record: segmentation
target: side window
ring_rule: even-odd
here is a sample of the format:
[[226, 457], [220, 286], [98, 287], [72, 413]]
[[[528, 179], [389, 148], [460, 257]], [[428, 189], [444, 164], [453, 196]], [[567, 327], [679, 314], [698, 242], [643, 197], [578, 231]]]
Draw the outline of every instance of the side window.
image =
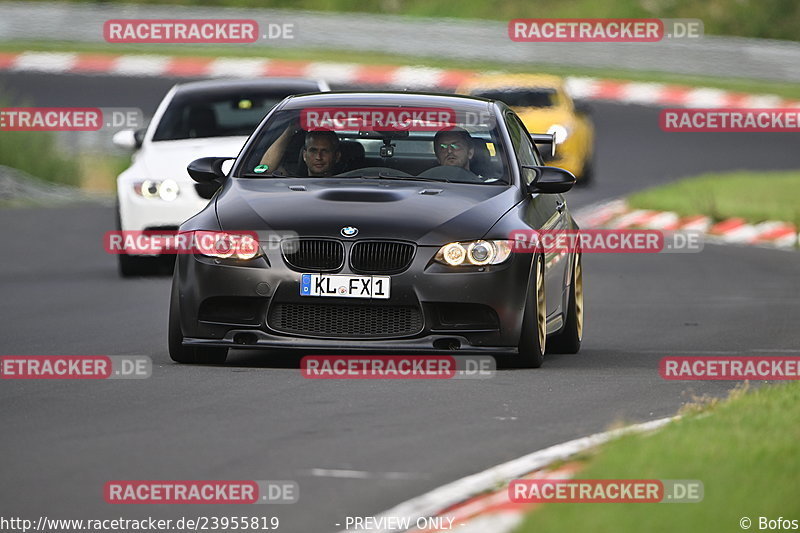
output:
[[[506, 113], [506, 122], [519, 165], [537, 166], [541, 164], [535, 150], [534, 146], [526, 129], [518, 117], [511, 113]], [[529, 184], [535, 179], [536, 175], [534, 171], [527, 169], [521, 169], [521, 174], [525, 185]]]

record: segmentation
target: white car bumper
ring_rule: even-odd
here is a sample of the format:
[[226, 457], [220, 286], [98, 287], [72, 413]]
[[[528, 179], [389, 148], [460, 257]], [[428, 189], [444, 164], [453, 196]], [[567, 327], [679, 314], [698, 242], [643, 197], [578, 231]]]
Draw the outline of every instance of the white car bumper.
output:
[[118, 188], [119, 212], [121, 229], [127, 231], [139, 231], [164, 227], [176, 227], [199, 212], [208, 204], [209, 200], [200, 197], [195, 190], [193, 184], [185, 183], [180, 184], [180, 193], [174, 201], [165, 201], [159, 198], [145, 198], [134, 192], [132, 184], [121, 182]]

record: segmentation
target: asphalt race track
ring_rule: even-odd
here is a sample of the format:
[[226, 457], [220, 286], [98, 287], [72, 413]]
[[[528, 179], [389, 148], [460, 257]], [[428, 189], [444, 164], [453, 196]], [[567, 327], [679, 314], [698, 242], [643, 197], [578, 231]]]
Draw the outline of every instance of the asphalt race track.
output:
[[[671, 415], [694, 396], [724, 394], [731, 382], [666, 382], [658, 376], [658, 360], [666, 355], [787, 355], [799, 353], [800, 253], [710, 244], [698, 254], [584, 255], [587, 321], [583, 348], [579, 355], [549, 356], [540, 370], [502, 370], [491, 380], [435, 381], [305, 380], [294, 355], [233, 351], [223, 367], [179, 366], [170, 361], [166, 347], [169, 277], [122, 280], [117, 275], [115, 258], [102, 250], [101, 236], [113, 227], [113, 209], [95, 205], [0, 210], [0, 296], [0, 355], [148, 355], [154, 360], [153, 378], [140, 380], [82, 381], [0, 381], [2, 426], [0, 499], [12, 515], [24, 517], [83, 518], [275, 515], [281, 518], [281, 532], [325, 533], [338, 531], [346, 516], [373, 515], [428, 490], [529, 452], [608, 428], [614, 422], [643, 421]], [[658, 129], [658, 110], [643, 107], [594, 103], [594, 117], [599, 135], [596, 185], [567, 194], [572, 209], [637, 189], [706, 170], [800, 168], [796, 136], [789, 134], [665, 134]], [[140, 479], [296, 480], [301, 488], [299, 504], [267, 506], [110, 506], [103, 501], [103, 484], [110, 480]], [[35, 106], [139, 106], [149, 115], [173, 80], [2, 73], [0, 84]], [[314, 469], [359, 471], [338, 474]]]

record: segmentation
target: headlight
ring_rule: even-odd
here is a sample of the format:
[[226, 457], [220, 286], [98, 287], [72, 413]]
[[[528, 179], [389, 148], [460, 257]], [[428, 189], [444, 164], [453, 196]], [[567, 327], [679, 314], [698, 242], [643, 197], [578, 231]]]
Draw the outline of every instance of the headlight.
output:
[[435, 257], [435, 261], [451, 266], [472, 266], [495, 265], [505, 262], [510, 256], [513, 244], [510, 240], [479, 240], [478, 241], [460, 242], [449, 243], [440, 248]]
[[193, 234], [195, 241], [195, 248], [200, 255], [221, 259], [227, 259], [250, 260], [263, 255], [262, 251], [257, 240], [250, 235], [246, 234], [234, 234], [223, 232], [198, 231]]
[[171, 179], [165, 180], [145, 180], [134, 183], [134, 191], [142, 197], [152, 199], [159, 198], [164, 201], [170, 202], [175, 200], [180, 193], [180, 189], [177, 183]]
[[554, 135], [556, 144], [562, 144], [566, 140], [569, 135], [569, 129], [563, 125], [559, 124], [554, 124], [548, 129], [546, 133]]

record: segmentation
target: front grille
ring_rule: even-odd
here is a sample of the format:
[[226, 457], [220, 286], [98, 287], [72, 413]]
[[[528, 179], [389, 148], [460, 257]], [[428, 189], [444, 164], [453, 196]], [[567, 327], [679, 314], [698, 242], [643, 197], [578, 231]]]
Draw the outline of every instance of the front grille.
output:
[[418, 333], [423, 328], [423, 319], [420, 310], [413, 306], [390, 306], [303, 304], [279, 303], [271, 307], [268, 320], [270, 328], [280, 332], [311, 336], [345, 338], [384, 338], [408, 336]]
[[410, 266], [414, 253], [414, 246], [408, 243], [388, 241], [360, 241], [353, 245], [350, 256], [350, 263], [353, 270], [365, 273], [395, 273], [403, 271]]
[[331, 239], [288, 239], [281, 243], [282, 254], [286, 262], [293, 268], [297, 270], [332, 271], [340, 269], [344, 263], [344, 248], [341, 242]]

